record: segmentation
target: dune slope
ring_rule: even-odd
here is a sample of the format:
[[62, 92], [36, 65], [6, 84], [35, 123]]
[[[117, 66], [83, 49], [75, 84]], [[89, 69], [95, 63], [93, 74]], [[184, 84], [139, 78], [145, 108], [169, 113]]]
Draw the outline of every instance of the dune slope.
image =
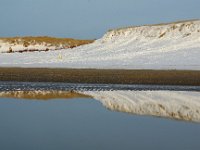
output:
[[177, 22], [173, 23], [132, 27], [117, 29], [108, 31], [101, 39], [97, 40], [93, 43], [64, 51], [62, 50], [58, 51], [40, 52], [16, 54], [0, 54], [0, 66], [8, 66], [31, 67], [48, 67], [71, 68], [87, 68], [120, 69], [171, 69], [194, 70], [200, 70], [200, 20], [191, 20], [189, 21]]

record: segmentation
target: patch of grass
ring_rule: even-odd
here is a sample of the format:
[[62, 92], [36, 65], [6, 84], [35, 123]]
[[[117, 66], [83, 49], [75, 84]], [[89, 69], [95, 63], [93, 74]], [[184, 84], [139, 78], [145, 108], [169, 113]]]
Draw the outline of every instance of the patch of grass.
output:
[[38, 45], [45, 44], [47, 46], [57, 46], [55, 47], [61, 46], [63, 48], [71, 48], [82, 45], [91, 43], [95, 40], [80, 40], [69, 38], [57, 38], [45, 36], [41, 36], [37, 37], [27, 36], [29, 37], [16, 37], [0, 38], [1, 41], [7, 42], [13, 45], [21, 44], [25, 46], [23, 47], [28, 47], [29, 45], [33, 45], [40, 44]]
[[162, 33], [159, 37], [160, 38], [164, 37], [166, 34], [166, 32]]

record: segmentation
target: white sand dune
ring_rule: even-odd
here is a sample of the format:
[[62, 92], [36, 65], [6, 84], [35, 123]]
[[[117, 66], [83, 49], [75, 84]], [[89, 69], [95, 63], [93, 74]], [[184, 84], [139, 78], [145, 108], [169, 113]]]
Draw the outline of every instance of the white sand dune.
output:
[[174, 23], [155, 25], [150, 25], [135, 27], [133, 27], [111, 30], [100, 39], [95, 41], [94, 43], [82, 46], [72, 49], [68, 49], [56, 51], [43, 52], [25, 53], [0, 54], [0, 66], [34, 67], [48, 67], [71, 68], [92, 68], [115, 69], [177, 69], [200, 70], [200, 20], [193, 20], [191, 21], [187, 21]]

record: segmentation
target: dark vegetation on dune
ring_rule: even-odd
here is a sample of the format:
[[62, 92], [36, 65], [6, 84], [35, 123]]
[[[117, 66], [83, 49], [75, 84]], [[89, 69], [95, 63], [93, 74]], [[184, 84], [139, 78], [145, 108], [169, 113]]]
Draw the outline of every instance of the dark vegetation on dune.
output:
[[[68, 38], [58, 38], [45, 36], [31, 37], [33, 36], [28, 36], [26, 37], [10, 37], [0, 38], [0, 40], [1, 40], [5, 42], [10, 44], [10, 46], [8, 50], [7, 51], [8, 53], [19, 52], [24, 52], [41, 51], [46, 51], [50, 50], [49, 47], [55, 47], [54, 51], [55, 50], [62, 49], [72, 48], [86, 44], [92, 43], [95, 40], [83, 40]], [[23, 45], [24, 49], [16, 51], [13, 51], [12, 48], [13, 46], [17, 46], [15, 45]], [[34, 46], [37, 45], [41, 45], [46, 48], [42, 49], [38, 49], [36, 48], [34, 49], [30, 49], [29, 46], [35, 47]]]

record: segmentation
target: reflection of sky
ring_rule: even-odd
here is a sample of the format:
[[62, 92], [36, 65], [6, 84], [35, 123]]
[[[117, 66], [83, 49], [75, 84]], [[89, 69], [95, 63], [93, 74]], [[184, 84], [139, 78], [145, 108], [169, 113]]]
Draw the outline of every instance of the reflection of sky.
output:
[[111, 28], [135, 25], [157, 23], [178, 20], [196, 18], [200, 18], [200, 1], [198, 0], [125, 0], [86, 0], [0, 0], [0, 17], [1, 26], [0, 35], [3, 36], [32, 35], [44, 35], [64, 37], [83, 38], [98, 38], [102, 36], [105, 31]]
[[61, 150], [72, 149], [96, 149], [94, 150], [103, 149], [113, 149], [117, 150], [128, 149], [176, 149], [186, 150], [191, 149], [198, 149], [200, 145], [199, 141], [200, 137], [200, 125], [198, 124], [174, 121], [171, 120], [154, 118], [150, 117], [134, 116], [122, 113], [111, 112], [102, 107], [101, 104], [94, 100], [90, 99], [59, 100], [51, 101], [38, 101], [6, 99], [0, 99], [0, 149], [27, 149], [31, 150], [36, 149], [45, 149], [52, 150], [57, 149]]

